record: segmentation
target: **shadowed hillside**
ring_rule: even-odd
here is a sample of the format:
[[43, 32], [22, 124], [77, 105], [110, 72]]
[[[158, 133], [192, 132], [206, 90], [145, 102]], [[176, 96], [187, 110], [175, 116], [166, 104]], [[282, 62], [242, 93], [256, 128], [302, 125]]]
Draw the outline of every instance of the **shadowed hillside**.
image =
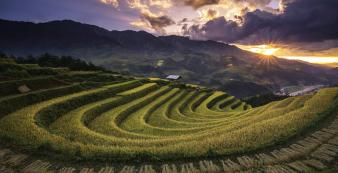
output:
[[[27, 22], [16, 22], [0, 20], [0, 50], [8, 54], [25, 56], [29, 54], [38, 55], [42, 54], [46, 52], [57, 55], [69, 55], [89, 61], [114, 71], [152, 77], [164, 77], [169, 74], [174, 74], [181, 75], [183, 81], [219, 89], [224, 89], [236, 96], [244, 97], [261, 93], [265, 93], [272, 89], [277, 89], [282, 86], [304, 84], [304, 85], [321, 84], [332, 84], [337, 82], [336, 71], [300, 62], [281, 59], [251, 53], [238, 49], [237, 47], [213, 41], [195, 41], [185, 37], [175, 36], [165, 36], [157, 37], [142, 31], [138, 32], [132, 31], [110, 31], [91, 25], [83, 24], [72, 21], [56, 21], [45, 23], [36, 24]], [[244, 92], [238, 86], [245, 87], [249, 85], [251, 89]]]

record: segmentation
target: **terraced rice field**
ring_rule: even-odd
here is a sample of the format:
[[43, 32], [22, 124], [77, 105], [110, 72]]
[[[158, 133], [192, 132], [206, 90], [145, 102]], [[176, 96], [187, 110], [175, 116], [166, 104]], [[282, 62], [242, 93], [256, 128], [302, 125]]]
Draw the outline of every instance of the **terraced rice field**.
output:
[[[324, 89], [312, 95], [293, 97], [255, 108], [223, 92], [199, 89], [194, 87], [179, 87], [169, 84], [160, 84], [153, 81], [139, 80], [133, 79], [92, 87], [87, 87], [82, 83], [63, 84], [55, 87], [48, 86], [34, 90], [30, 93], [22, 94], [15, 93], [7, 94], [0, 98], [1, 105], [0, 118], [0, 136], [4, 144], [0, 152], [0, 172], [44, 173], [49, 172], [70, 173], [74, 172], [87, 173], [111, 173], [115, 172], [124, 173], [177, 173], [247, 172], [258, 171], [271, 173], [286, 172], [302, 172], [326, 169], [335, 159], [338, 152], [338, 116], [333, 111], [337, 106], [338, 88], [330, 88]], [[324, 127], [319, 127], [314, 131], [302, 137], [294, 138], [298, 134], [329, 118], [333, 119]], [[75, 160], [107, 164], [101, 167], [84, 164], [61, 164], [57, 159], [71, 162]], [[54, 159], [39, 158], [28, 153], [42, 152]], [[277, 145], [292, 138], [292, 142], [282, 145]]]

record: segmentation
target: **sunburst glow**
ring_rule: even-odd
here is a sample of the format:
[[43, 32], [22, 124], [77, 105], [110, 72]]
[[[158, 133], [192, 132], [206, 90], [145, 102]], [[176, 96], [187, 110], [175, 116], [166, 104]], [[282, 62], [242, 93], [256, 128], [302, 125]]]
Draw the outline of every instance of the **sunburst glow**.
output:
[[275, 47], [272, 45], [268, 45], [265, 44], [261, 45], [235, 45], [244, 50], [246, 50], [252, 52], [261, 54], [266, 55], [274, 55], [280, 48]]
[[321, 64], [338, 63], [338, 57], [325, 57], [309, 56], [279, 56], [282, 58], [293, 60], [299, 60], [308, 62], [312, 63]]

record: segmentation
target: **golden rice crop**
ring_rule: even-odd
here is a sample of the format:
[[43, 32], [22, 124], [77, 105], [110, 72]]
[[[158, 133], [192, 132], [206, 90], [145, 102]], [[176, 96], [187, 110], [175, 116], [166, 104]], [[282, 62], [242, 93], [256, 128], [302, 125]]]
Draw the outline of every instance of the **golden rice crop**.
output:
[[[245, 152], [272, 145], [287, 139], [295, 135], [321, 119], [324, 112], [335, 106], [338, 93], [338, 88], [329, 88], [321, 90], [315, 94], [290, 98], [253, 109], [245, 103], [223, 92], [215, 91], [198, 90], [190, 87], [185, 88], [153, 83], [143, 83], [136, 80], [107, 85], [87, 90], [78, 90], [46, 99], [42, 99], [27, 105], [15, 111], [9, 111], [0, 118], [0, 137], [12, 141], [24, 149], [36, 151], [43, 147], [59, 153], [65, 157], [79, 157], [85, 159], [100, 159], [131, 160], [136, 158], [159, 159], [168, 159], [214, 156]], [[163, 172], [190, 172], [196, 168], [191, 164], [186, 164], [176, 168], [169, 165], [162, 166]], [[209, 161], [201, 161], [198, 169], [216, 171], [223, 169]], [[38, 162], [26, 168], [27, 171], [38, 169], [46, 169], [50, 166], [43, 162]], [[238, 160], [241, 165], [249, 167], [257, 162], [249, 158], [243, 157]], [[237, 169], [237, 166], [230, 162], [224, 160], [223, 165], [232, 169]], [[153, 167], [145, 165], [139, 171], [148, 172], [153, 172]], [[266, 156], [260, 155], [259, 160], [270, 160]], [[131, 167], [125, 167], [125, 172], [131, 171]], [[102, 172], [112, 172], [109, 167]], [[286, 154], [293, 151], [285, 150]], [[299, 150], [304, 150], [301, 148], [295, 146]]]

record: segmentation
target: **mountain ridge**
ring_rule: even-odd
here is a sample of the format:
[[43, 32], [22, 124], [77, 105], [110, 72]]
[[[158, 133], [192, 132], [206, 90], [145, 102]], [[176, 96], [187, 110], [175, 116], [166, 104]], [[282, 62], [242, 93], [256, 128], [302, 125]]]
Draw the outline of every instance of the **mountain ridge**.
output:
[[[42, 23], [25, 22], [21, 21], [19, 22], [0, 19], [0, 24], [2, 27], [0, 31], [7, 34], [0, 34], [2, 38], [6, 38], [6, 35], [9, 37], [17, 36], [15, 37], [31, 34], [36, 34], [32, 36], [42, 37], [46, 34], [50, 34], [51, 37], [53, 33], [57, 36], [67, 36], [70, 34], [75, 34], [75, 30], [77, 35], [83, 36], [87, 33], [86, 37], [91, 37], [95, 36], [102, 37], [106, 40], [121, 46], [125, 46], [127, 48], [134, 48], [136, 43], [139, 47], [140, 41], [148, 43], [153, 42], [160, 45], [171, 51], [175, 48], [176, 50], [178, 47], [173, 47], [173, 44], [167, 44], [166, 42], [171, 38], [175, 37], [177, 41], [183, 42], [183, 40], [187, 42], [194, 43], [202, 43], [210, 45], [208, 46], [214, 45], [218, 48], [224, 47], [228, 47], [235, 48], [235, 46], [231, 46], [226, 44], [210, 40], [206, 41], [191, 40], [187, 37], [176, 36], [172, 35], [166, 36], [155, 36], [147, 32], [143, 31], [131, 31], [133, 30], [118, 31], [114, 30], [110, 31], [106, 29], [93, 25], [86, 24], [69, 20], [63, 20], [53, 21]], [[62, 33], [59, 33], [60, 27], [62, 27]], [[22, 31], [19, 35], [17, 31]], [[131, 46], [130, 42], [135, 43]], [[35, 32], [31, 31], [36, 28]], [[38, 31], [45, 31], [43, 32], [36, 32]], [[9, 33], [16, 33], [14, 35]], [[146, 45], [141, 45], [147, 47], [147, 43]]]
[[[68, 55], [81, 58], [82, 59], [115, 71], [151, 77], [165, 77], [166, 75], [173, 74], [181, 75], [184, 82], [188, 82], [215, 88], [217, 89], [226, 88], [226, 91], [238, 97], [242, 97], [267, 92], [284, 86], [293, 85], [328, 84], [337, 83], [334, 79], [335, 71], [309, 64], [251, 53], [240, 49], [235, 46], [210, 40], [205, 41], [197, 40], [191, 40], [191, 38], [172, 35], [166, 36], [155, 36], [144, 31], [110, 31], [94, 25], [89, 25], [69, 20], [55, 21], [43, 23], [19, 22], [4, 20], [0, 20], [0, 51], [18, 56], [35, 55], [46, 53], [57, 55]], [[238, 88], [242, 85], [242, 89], [251, 88], [249, 92], [243, 95]], [[267, 89], [262, 91], [261, 87], [254, 87], [257, 85], [263, 86]]]

